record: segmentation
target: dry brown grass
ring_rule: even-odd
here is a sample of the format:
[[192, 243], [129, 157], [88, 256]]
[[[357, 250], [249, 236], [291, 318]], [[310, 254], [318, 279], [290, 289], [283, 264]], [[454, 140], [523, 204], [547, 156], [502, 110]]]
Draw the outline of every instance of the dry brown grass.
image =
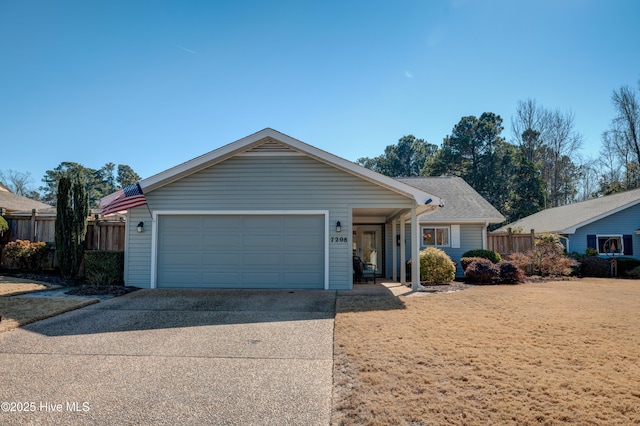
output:
[[0, 282], [0, 296], [5, 296], [21, 294], [36, 291], [44, 290], [48, 288], [47, 286], [43, 284], [26, 282], [27, 283], [19, 282]]
[[0, 333], [16, 328], [20, 326], [76, 309], [98, 302], [97, 299], [54, 298], [28, 298], [0, 297]]
[[[640, 281], [586, 279], [582, 280], [511, 286], [474, 287], [460, 292], [401, 298], [405, 309], [368, 310], [362, 298], [356, 304], [360, 311], [345, 297], [338, 300], [335, 326], [334, 393], [332, 424], [407, 425], [543, 424], [620, 425], [640, 424]], [[381, 309], [381, 301], [371, 297], [375, 309]], [[389, 297], [389, 303], [397, 305], [397, 299]]]

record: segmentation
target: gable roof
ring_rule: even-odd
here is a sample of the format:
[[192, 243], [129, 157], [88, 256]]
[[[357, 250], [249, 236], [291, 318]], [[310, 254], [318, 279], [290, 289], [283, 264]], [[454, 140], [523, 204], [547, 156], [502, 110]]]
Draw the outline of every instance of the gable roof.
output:
[[145, 194], [173, 182], [238, 155], [304, 155], [366, 180], [413, 199], [419, 207], [428, 204], [436, 206], [440, 204], [440, 198], [433, 194], [365, 168], [345, 159], [339, 157], [300, 141], [270, 128], [266, 128], [258, 132], [224, 146], [143, 180], [139, 182], [140, 186]]
[[495, 231], [498, 232], [506, 232], [507, 228], [521, 228], [526, 231], [533, 229], [537, 232], [550, 232], [564, 234], [574, 234], [578, 228], [640, 203], [640, 189], [627, 191], [568, 205], [547, 209], [516, 221]]
[[47, 204], [25, 197], [13, 193], [7, 190], [0, 190], [0, 208], [5, 208], [8, 213], [16, 211], [28, 210], [30, 211], [34, 209], [38, 210], [50, 208], [52, 207]]
[[421, 215], [419, 219], [435, 222], [477, 222], [500, 223], [504, 221], [505, 217], [483, 197], [461, 178], [452, 176], [443, 177], [420, 177], [398, 178], [397, 180], [431, 193], [434, 193], [444, 201], [444, 207]]

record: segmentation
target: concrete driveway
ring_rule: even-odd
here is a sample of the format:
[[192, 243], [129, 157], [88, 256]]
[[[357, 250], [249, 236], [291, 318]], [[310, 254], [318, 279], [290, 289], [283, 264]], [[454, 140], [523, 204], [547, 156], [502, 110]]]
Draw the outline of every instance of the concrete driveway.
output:
[[0, 424], [174, 424], [284, 424], [327, 425], [330, 419], [332, 383], [335, 292], [321, 291], [213, 290], [141, 290], [136, 292], [0, 334]]

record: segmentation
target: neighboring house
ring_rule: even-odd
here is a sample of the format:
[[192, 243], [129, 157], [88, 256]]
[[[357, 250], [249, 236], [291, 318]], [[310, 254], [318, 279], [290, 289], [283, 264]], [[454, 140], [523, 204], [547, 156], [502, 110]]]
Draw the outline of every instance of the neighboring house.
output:
[[504, 216], [460, 177], [414, 177], [410, 178], [402, 178], [398, 180], [430, 193], [434, 193], [444, 200], [444, 206], [437, 210], [425, 213], [419, 216], [420, 236], [420, 248], [423, 249], [430, 246], [439, 248], [446, 252], [457, 264], [456, 275], [460, 277], [464, 275], [460, 262], [463, 253], [469, 250], [487, 248], [487, 229], [489, 224], [501, 223], [505, 221]]
[[500, 228], [495, 232], [506, 232], [507, 228], [518, 229], [528, 232], [532, 229], [537, 233], [547, 232], [561, 234], [568, 252], [585, 253], [588, 247], [597, 249], [601, 256], [626, 256], [640, 259], [640, 188], [603, 197], [541, 211]]
[[0, 184], [0, 209], [5, 209], [5, 214], [10, 214], [17, 211], [23, 211], [28, 210], [29, 212], [34, 209], [39, 210], [51, 208], [51, 206], [35, 200], [12, 193], [6, 186]]
[[[367, 256], [366, 262], [377, 265], [379, 276], [405, 279], [405, 264], [398, 259], [416, 257], [423, 244], [418, 216], [431, 212], [429, 223], [446, 226], [440, 211], [460, 205], [453, 200], [445, 200], [433, 192], [377, 173], [271, 129], [265, 129], [146, 179], [102, 200], [103, 209], [128, 204], [122, 200], [130, 196], [125, 254], [125, 280], [127, 285], [149, 288], [180, 287], [292, 288], [349, 289], [353, 287], [353, 252]], [[465, 218], [445, 223], [453, 228], [452, 243], [459, 236], [461, 245], [467, 234]], [[484, 245], [481, 230], [492, 217], [477, 225], [478, 234], [472, 248]], [[416, 289], [419, 283], [418, 261], [412, 264], [412, 284]], [[131, 207], [143, 192], [147, 204]], [[406, 246], [397, 244], [403, 234], [408, 235]]]

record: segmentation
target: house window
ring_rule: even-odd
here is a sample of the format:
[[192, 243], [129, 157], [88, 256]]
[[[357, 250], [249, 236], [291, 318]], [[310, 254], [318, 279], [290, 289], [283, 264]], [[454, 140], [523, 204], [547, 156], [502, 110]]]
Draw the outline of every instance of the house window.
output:
[[623, 240], [622, 235], [597, 235], [597, 243], [598, 253], [602, 255], [622, 255], [624, 252]]
[[449, 233], [449, 227], [422, 227], [422, 246], [450, 246]]

